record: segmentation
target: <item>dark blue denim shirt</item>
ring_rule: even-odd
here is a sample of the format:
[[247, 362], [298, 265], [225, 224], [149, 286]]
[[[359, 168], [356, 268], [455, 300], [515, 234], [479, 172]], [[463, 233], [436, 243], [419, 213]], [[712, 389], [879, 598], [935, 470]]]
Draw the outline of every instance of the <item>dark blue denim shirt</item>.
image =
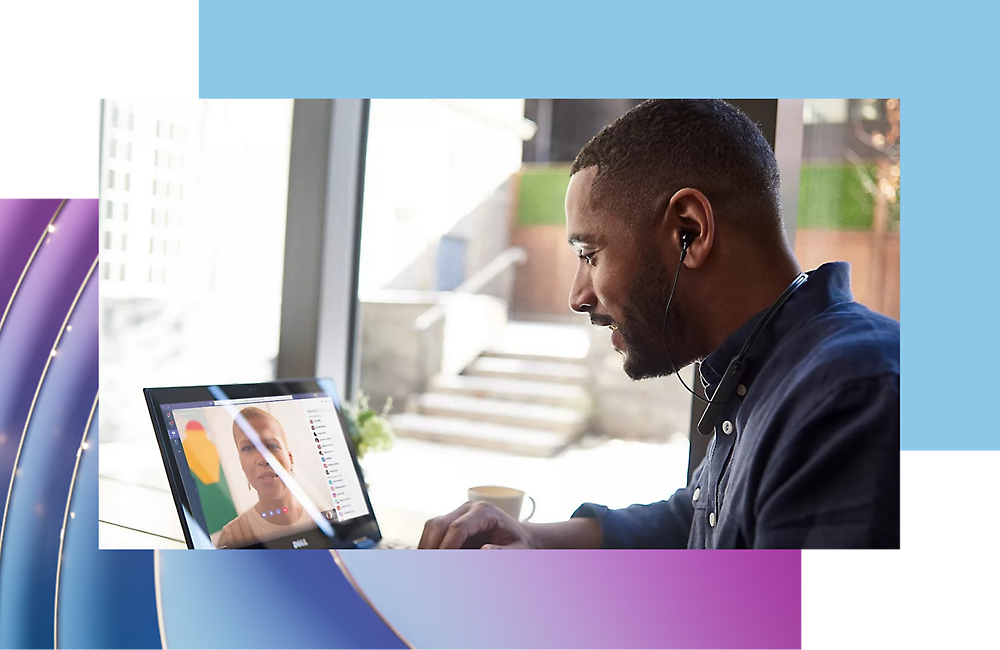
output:
[[[900, 324], [853, 301], [849, 285], [849, 264], [829, 263], [810, 273], [808, 281], [797, 289], [753, 343], [737, 395], [725, 406], [706, 456], [694, 473], [690, 484], [665, 501], [615, 510], [589, 503], [580, 506], [572, 517], [593, 517], [601, 521], [604, 548], [899, 548]], [[762, 312], [741, 327], [700, 365], [708, 396], [713, 395], [730, 360], [736, 355], [762, 316]]]

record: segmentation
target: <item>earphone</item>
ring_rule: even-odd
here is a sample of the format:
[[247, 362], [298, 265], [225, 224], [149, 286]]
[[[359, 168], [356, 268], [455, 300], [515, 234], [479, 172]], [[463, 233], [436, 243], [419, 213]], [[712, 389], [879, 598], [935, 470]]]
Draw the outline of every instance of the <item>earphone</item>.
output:
[[696, 235], [688, 232], [682, 233], [680, 238], [682, 249], [681, 259], [681, 263], [682, 263], [687, 253], [689, 247], [696, 237]]
[[664, 311], [663, 326], [663, 335], [664, 349], [673, 372], [685, 389], [695, 397], [708, 405], [698, 424], [698, 431], [704, 435], [711, 434], [721, 414], [722, 407], [731, 399], [737, 388], [745, 367], [745, 359], [753, 342], [759, 333], [797, 288], [808, 280], [808, 274], [802, 273], [792, 282], [771, 306], [754, 329], [737, 356], [733, 358], [722, 376], [722, 380], [710, 399], [703, 398], [688, 387], [678, 373], [667, 348], [666, 331], [667, 318], [679, 277], [680, 270], [692, 242], [698, 237], [694, 233], [681, 233], [681, 253], [670, 294]]

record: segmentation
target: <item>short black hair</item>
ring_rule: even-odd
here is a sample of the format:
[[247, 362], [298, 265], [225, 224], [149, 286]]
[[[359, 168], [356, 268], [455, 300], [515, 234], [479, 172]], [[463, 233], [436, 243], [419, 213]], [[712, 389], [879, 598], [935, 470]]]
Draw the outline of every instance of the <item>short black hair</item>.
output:
[[778, 167], [772, 148], [756, 124], [735, 107], [721, 100], [646, 100], [602, 130], [584, 146], [574, 161], [570, 175], [592, 166], [599, 168], [589, 194], [594, 207], [626, 216], [633, 225], [652, 215], [658, 201], [685, 187], [694, 187], [707, 196], [717, 217], [738, 227], [757, 240], [773, 243], [775, 236], [784, 237], [781, 219]]

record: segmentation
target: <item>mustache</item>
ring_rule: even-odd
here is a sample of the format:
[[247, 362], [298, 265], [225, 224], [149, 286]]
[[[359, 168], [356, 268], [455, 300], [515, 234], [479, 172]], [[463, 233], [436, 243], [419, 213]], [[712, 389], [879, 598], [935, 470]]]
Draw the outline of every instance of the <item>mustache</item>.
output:
[[592, 314], [590, 318], [592, 326], [604, 327], [616, 324], [609, 316], [605, 316], [593, 314]]

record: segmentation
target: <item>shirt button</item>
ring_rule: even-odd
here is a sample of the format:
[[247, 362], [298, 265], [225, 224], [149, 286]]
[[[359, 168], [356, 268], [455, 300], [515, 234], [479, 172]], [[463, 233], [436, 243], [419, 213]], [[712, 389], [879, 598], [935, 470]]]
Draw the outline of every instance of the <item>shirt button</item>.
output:
[[725, 434], [731, 434], [733, 429], [731, 422], [727, 420], [727, 421], [724, 422], [722, 427]]
[[739, 396], [745, 396], [747, 391], [745, 385], [741, 384], [740, 383], [737, 387], [736, 391]]
[[697, 487], [694, 492], [692, 500], [694, 501], [692, 502], [697, 502], [700, 496], [700, 487]]
[[710, 527], [714, 527], [716, 524], [716, 516], [714, 512], [713, 512], [709, 514], [709, 523]]

